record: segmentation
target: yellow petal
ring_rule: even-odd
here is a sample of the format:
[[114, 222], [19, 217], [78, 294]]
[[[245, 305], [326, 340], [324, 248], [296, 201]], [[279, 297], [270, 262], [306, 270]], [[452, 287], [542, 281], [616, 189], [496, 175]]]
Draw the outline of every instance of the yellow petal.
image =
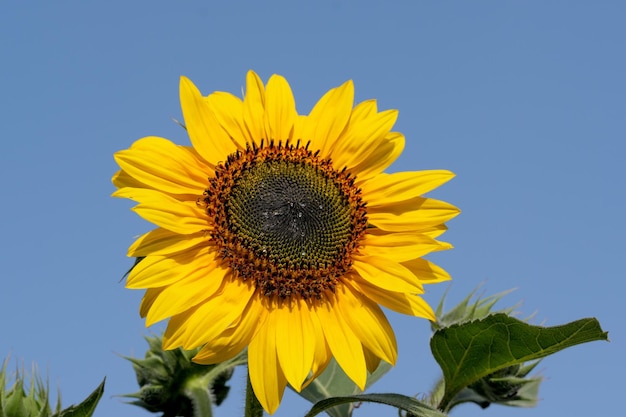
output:
[[278, 407], [282, 398], [287, 382], [286, 378], [279, 363], [276, 348], [276, 315], [269, 314], [268, 318], [260, 329], [255, 334], [250, 343], [248, 350], [248, 362], [250, 379], [254, 393], [262, 406], [269, 414], [273, 414]]
[[370, 350], [363, 346], [364, 355], [366, 362], [368, 372], [371, 374], [376, 371], [376, 370], [380, 364], [381, 359], [377, 356], [373, 354]]
[[405, 266], [413, 272], [423, 284], [432, 284], [451, 280], [450, 276], [444, 269], [429, 261], [424, 259], [415, 259], [402, 263]]
[[304, 141], [311, 140], [313, 150], [320, 150], [322, 155], [330, 155], [331, 150], [337, 141], [340, 135], [346, 126], [352, 112], [354, 97], [354, 86], [351, 79], [340, 86], [329, 90], [316, 104], [307, 117], [302, 133], [302, 138]]
[[137, 141], [143, 143], [140, 147], [135, 145], [129, 149], [117, 152], [113, 157], [122, 169], [126, 173], [140, 182], [152, 188], [171, 194], [194, 194], [200, 197], [207, 186], [207, 177], [214, 172], [202, 161], [197, 159], [194, 154], [184, 147], [176, 145], [165, 139], [157, 137], [147, 137]]
[[128, 174], [122, 170], [118, 170], [112, 178], [112, 183], [117, 189], [127, 187], [132, 188], [146, 188], [147, 186]]
[[144, 257], [150, 255], [167, 255], [183, 251], [202, 244], [209, 245], [209, 237], [206, 233], [202, 232], [190, 235], [183, 235], [161, 228], [157, 228], [139, 237], [135, 241], [130, 247], [127, 255], [130, 257]]
[[400, 156], [404, 148], [405, 140], [402, 134], [395, 132], [390, 132], [383, 141], [377, 142], [376, 146], [369, 152], [363, 155], [361, 160], [356, 163], [348, 165], [349, 171], [357, 175], [357, 179], [356, 184], [360, 186], [361, 182], [384, 171], [388, 167]]
[[187, 131], [194, 148], [204, 160], [213, 167], [221, 161], [225, 161], [229, 155], [237, 150], [237, 147], [224, 130], [220, 128], [219, 122], [216, 117], [210, 109], [208, 104], [195, 85], [187, 77], [181, 77], [180, 84], [180, 97], [181, 105]]
[[150, 326], [157, 322], [185, 311], [197, 305], [215, 294], [220, 287], [226, 274], [227, 269], [214, 264], [190, 272], [181, 277], [181, 279], [168, 285], [160, 294], [153, 303], [146, 317], [146, 326]]
[[163, 338], [164, 349], [170, 349], [180, 346], [188, 350], [198, 347], [210, 341], [235, 322], [242, 313], [254, 292], [253, 286], [248, 282], [226, 277], [223, 281], [220, 289], [211, 297], [198, 306], [172, 317], [169, 322]]
[[149, 204], [140, 204], [132, 209], [140, 216], [146, 220], [153, 223], [158, 226], [180, 234], [192, 234], [209, 230], [208, 219], [204, 219], [198, 214], [196, 218], [193, 215], [195, 211], [193, 206], [169, 207], [167, 211], [163, 209], [155, 207]]
[[431, 252], [439, 250], [447, 249], [450, 245], [437, 241], [425, 235], [415, 233], [401, 232], [380, 234], [366, 233], [360, 252], [363, 256], [377, 256], [398, 262], [402, 262], [421, 257]]
[[258, 145], [262, 139], [269, 139], [266, 133], [265, 126], [265, 93], [263, 83], [257, 74], [253, 71], [248, 71], [246, 85], [246, 90], [243, 108], [243, 119], [250, 138]]
[[316, 343], [324, 340], [316, 340], [310, 312], [306, 302], [300, 299], [295, 299], [291, 307], [286, 305], [277, 308], [270, 313], [276, 315], [276, 348], [280, 364], [287, 380], [295, 390], [299, 392], [303, 383], [310, 371], [313, 363]]
[[374, 285], [390, 291], [407, 292], [422, 293], [423, 289], [421, 283], [409, 269], [397, 262], [385, 258], [373, 256], [355, 257], [353, 264], [354, 269], [362, 279]]
[[204, 231], [210, 228], [210, 220], [206, 212], [193, 201], [181, 201], [170, 196], [154, 190], [141, 188], [122, 188], [111, 194], [116, 197], [128, 198], [141, 203], [132, 209], [144, 219], [158, 226], [176, 233], [185, 234], [192, 234]]
[[[370, 117], [376, 116], [378, 112], [377, 107], [377, 101], [374, 99], [370, 99], [359, 103], [353, 107], [352, 113], [350, 117], [349, 124], [362, 121]], [[349, 127], [345, 130], [348, 131]]]
[[165, 287], [161, 287], [157, 288], [148, 288], [145, 292], [140, 305], [140, 317], [145, 318], [150, 308], [158, 295], [162, 292]]
[[368, 221], [375, 226], [387, 231], [399, 232], [406, 231], [420, 231], [424, 229], [428, 229], [445, 222], [458, 215], [460, 211], [457, 207], [443, 201], [427, 198], [416, 197], [412, 199], [387, 205], [380, 205], [376, 207], [368, 208]]
[[241, 99], [227, 92], [214, 92], [206, 98], [208, 104], [211, 111], [222, 128], [231, 139], [237, 146], [241, 150], [245, 149], [246, 142], [249, 142], [249, 136], [243, 120], [243, 103]]
[[272, 75], [268, 82], [266, 87], [265, 110], [266, 122], [267, 130], [271, 139], [284, 142], [291, 137], [292, 129], [297, 116], [295, 101], [290, 87], [286, 80], [282, 76], [276, 75]]
[[[307, 116], [305, 115], [298, 115], [294, 122], [292, 137], [297, 140], [300, 139], [300, 146], [305, 146], [309, 140], [304, 138], [303, 133], [306, 124]], [[309, 149], [312, 149], [311, 145], [309, 143]]]
[[382, 204], [386, 205], [420, 196], [443, 184], [453, 178], [454, 174], [449, 171], [443, 170], [432, 170], [428, 171], [404, 172], [389, 174], [382, 173], [376, 176], [367, 181], [362, 183], [360, 187], [367, 199], [368, 204], [368, 208], [374, 207]]
[[[396, 110], [390, 110], [379, 113], [375, 113], [366, 118], [360, 119], [355, 118], [354, 114], [344, 132], [333, 150], [332, 156], [334, 163], [337, 168], [341, 168], [345, 166], [351, 169], [357, 166], [369, 158], [372, 153], [378, 153], [385, 152], [387, 140], [386, 137], [395, 123], [398, 113]], [[378, 149], [382, 146], [382, 151]]]
[[313, 337], [315, 341], [315, 347], [313, 363], [311, 369], [311, 373], [308, 379], [302, 386], [303, 389], [324, 371], [332, 358], [332, 354], [324, 336], [323, 327], [316, 312], [312, 310], [310, 316], [312, 325]]
[[267, 310], [263, 306], [257, 296], [253, 296], [246, 308], [242, 313], [239, 321], [234, 325], [226, 329], [207, 343], [193, 359], [195, 362], [203, 364], [211, 364], [223, 362], [230, 359], [236, 355], [248, 345], [256, 331], [262, 326], [267, 317]]
[[206, 249], [200, 247], [193, 250], [186, 251], [176, 254], [165, 256], [148, 256], [143, 259], [132, 269], [127, 278], [126, 287], [131, 289], [152, 288], [164, 286], [171, 284], [184, 277], [189, 270], [194, 270], [202, 268], [210, 268], [215, 262], [215, 254], [207, 253]]
[[419, 296], [414, 294], [389, 291], [365, 282], [350, 281], [350, 285], [354, 286], [358, 291], [376, 303], [385, 307], [403, 314], [425, 318], [432, 321], [436, 319], [432, 308]]
[[397, 346], [395, 336], [390, 324], [384, 314], [378, 306], [366, 298], [356, 293], [349, 285], [345, 285], [338, 291], [336, 308], [341, 311], [342, 317], [344, 317], [349, 327], [364, 346], [377, 356], [391, 364], [395, 364], [397, 357]]
[[[342, 301], [334, 294], [331, 299], [316, 308], [315, 312], [323, 325], [323, 329], [326, 340], [331, 351], [338, 363], [346, 374], [361, 390], [364, 390], [367, 377], [367, 369], [361, 343], [359, 339], [351, 329], [336, 304]], [[340, 292], [340, 286], [336, 289]]]
[[428, 228], [420, 230], [420, 233], [424, 234], [434, 239], [435, 239], [444, 233], [448, 230], [447, 226], [444, 224], [440, 224]]

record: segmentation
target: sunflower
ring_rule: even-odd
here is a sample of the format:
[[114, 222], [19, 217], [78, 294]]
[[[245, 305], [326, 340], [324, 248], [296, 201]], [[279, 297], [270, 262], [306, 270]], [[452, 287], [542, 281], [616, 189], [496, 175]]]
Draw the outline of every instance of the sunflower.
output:
[[250, 380], [257, 398], [269, 414], [277, 410], [287, 383], [299, 391], [323, 371], [332, 357], [361, 389], [381, 359], [393, 365], [398, 355], [394, 333], [380, 306], [406, 314], [434, 320], [433, 311], [421, 297], [424, 285], [449, 279], [447, 272], [422, 257], [430, 252], [452, 248], [450, 244], [435, 239], [446, 230], [444, 223], [460, 212], [455, 206], [423, 195], [454, 177], [452, 172], [441, 170], [388, 173], [382, 172], [403, 152], [404, 135], [391, 131], [397, 117], [397, 110], [378, 111], [375, 99], [353, 106], [354, 92], [352, 80], [328, 91], [307, 115], [298, 115], [291, 88], [284, 78], [274, 74], [265, 86], [255, 72], [247, 73], [245, 99], [220, 91], [205, 97], [187, 77], [180, 78], [180, 99], [185, 126], [193, 146], [181, 146], [159, 137], [144, 137], [114, 156], [121, 169], [112, 179], [118, 189], [113, 195], [139, 202], [132, 210], [158, 227], [138, 238], [130, 247], [127, 255], [141, 259], [128, 276], [126, 287], [146, 290], [139, 310], [147, 325], [169, 318], [163, 341], [164, 349], [203, 347], [193, 360], [201, 364], [217, 363], [233, 357], [247, 347]]

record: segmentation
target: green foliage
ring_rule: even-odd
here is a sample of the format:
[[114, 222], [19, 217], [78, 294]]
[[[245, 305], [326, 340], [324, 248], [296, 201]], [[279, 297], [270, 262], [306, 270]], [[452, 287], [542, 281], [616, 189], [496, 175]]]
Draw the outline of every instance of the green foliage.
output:
[[[542, 378], [537, 376], [527, 377], [528, 373], [536, 366], [539, 360], [528, 364], [505, 368], [487, 376], [464, 388], [454, 398], [448, 408], [450, 409], [459, 404], [472, 401], [484, 409], [493, 403], [510, 406], [531, 407], [537, 404], [539, 386]], [[495, 310], [495, 304], [514, 290], [509, 290], [483, 298], [478, 295], [473, 302], [477, 290], [474, 290], [456, 306], [444, 313], [443, 308], [446, 296], [442, 297], [436, 311], [437, 321], [430, 324], [433, 331], [456, 324], [483, 318], [496, 312], [512, 315], [518, 305]], [[429, 400], [431, 404], [439, 404], [444, 394], [445, 385], [442, 380], [436, 387]]]
[[[468, 393], [462, 390], [469, 388], [477, 395], [488, 402], [505, 402], [499, 400], [512, 400], [520, 389], [525, 385], [533, 386], [530, 382], [524, 382], [521, 378], [531, 370], [522, 366], [525, 362], [536, 360], [577, 344], [598, 340], [607, 340], [607, 333], [603, 331], [596, 319], [582, 319], [565, 325], [546, 328], [531, 325], [499, 312], [474, 321], [457, 324], [437, 330], [431, 340], [431, 349], [443, 372], [445, 383], [445, 387], [439, 408], [447, 412], [454, 405], [462, 402], [458, 395], [468, 397]], [[463, 401], [474, 401], [477, 397]]]
[[104, 392], [105, 380], [100, 384], [84, 401], [77, 405], [73, 405], [53, 415], [52, 417], [91, 417], [95, 411], [96, 407]]
[[[351, 398], [358, 394], [362, 393], [358, 386], [346, 375], [336, 361], [333, 358], [323, 373], [313, 381], [303, 390], [298, 394], [314, 404], [331, 397], [340, 397]], [[354, 406], [352, 402], [348, 401], [343, 402], [339, 401], [336, 406], [330, 406], [324, 409], [331, 417], [344, 417], [351, 416]], [[371, 373], [368, 377], [366, 388], [373, 384], [392, 368], [391, 366], [382, 360], [377, 368], [372, 375]]]
[[[595, 319], [583, 319], [562, 326], [550, 327], [534, 326], [510, 316], [517, 306], [495, 310], [495, 304], [511, 291], [507, 291], [483, 298], [478, 297], [473, 301], [475, 291], [449, 311], [443, 312], [443, 298], [436, 311], [438, 319], [432, 326], [435, 332], [431, 340], [431, 349], [443, 372], [443, 379], [434, 390], [431, 396], [420, 401], [398, 394], [372, 394], [364, 395], [333, 361], [324, 373], [302, 392], [302, 396], [316, 403], [307, 416], [311, 417], [325, 411], [332, 417], [351, 417], [354, 402], [376, 402], [396, 407], [407, 417], [444, 417], [454, 406], [467, 402], [473, 402], [484, 408], [494, 403], [511, 406], [528, 407], [536, 405], [541, 377], [529, 375], [541, 358], [574, 345], [596, 340], [607, 340], [607, 335]], [[385, 364], [385, 368], [377, 370], [368, 383], [373, 382], [389, 370], [389, 366]]]
[[414, 398], [398, 394], [363, 394], [329, 398], [319, 402], [307, 413], [305, 417], [313, 417], [325, 411], [328, 412], [334, 407], [336, 408], [342, 404], [358, 402], [368, 402], [385, 404], [406, 412], [413, 417], [446, 417], [446, 415], [424, 403], [419, 401]]
[[[49, 390], [48, 384], [43, 382], [42, 378], [38, 374], [34, 366], [31, 373], [29, 388], [25, 389], [26, 378], [24, 370], [20, 371], [16, 369], [12, 386], [7, 386], [7, 366], [9, 359], [7, 358], [4, 362], [0, 371], [0, 417], [47, 417], [52, 414], [52, 410], [50, 406], [48, 394]], [[57, 401], [56, 411], [60, 410], [60, 401]]]
[[211, 415], [211, 408], [213, 404], [217, 405], [221, 404], [228, 394], [230, 388], [227, 384], [233, 373], [235, 366], [246, 363], [245, 352], [228, 361], [213, 365], [201, 365], [193, 362], [192, 358], [196, 355], [200, 348], [191, 350], [175, 349], [166, 351], [162, 349], [162, 338], [158, 336], [146, 337], [149, 347], [144, 359], [124, 357], [132, 363], [140, 389], [137, 393], [122, 395], [134, 399], [131, 403], [152, 412], [161, 412], [164, 417], [177, 416], [190, 417]]
[[431, 327], [433, 331], [459, 323], [470, 321], [484, 317], [495, 312], [499, 312], [511, 315], [517, 306], [515, 306], [493, 311], [495, 304], [514, 290], [509, 290], [483, 298], [479, 296], [473, 303], [469, 303], [476, 294], [476, 290], [474, 290], [464, 299], [457, 305], [445, 313], [443, 313], [444, 304], [447, 293], [443, 296], [435, 312], [437, 318], [437, 322], [431, 322]]
[[455, 397], [449, 408], [453, 407], [464, 402], [472, 402], [483, 408], [485, 408], [494, 403], [502, 405], [522, 407], [532, 407], [536, 405], [538, 400], [538, 391], [542, 378], [539, 376], [527, 377], [528, 373], [540, 362], [538, 360], [525, 365], [517, 365], [505, 368], [495, 372], [480, 379], [462, 390]]
[[54, 412], [49, 403], [49, 388], [46, 381], [45, 385], [33, 366], [29, 389], [25, 389], [25, 372], [15, 371], [15, 380], [11, 386], [7, 386], [7, 358], [0, 371], [0, 417], [91, 417], [104, 391], [104, 381], [82, 402], [78, 405], [73, 405], [65, 409], [61, 410], [60, 392]]

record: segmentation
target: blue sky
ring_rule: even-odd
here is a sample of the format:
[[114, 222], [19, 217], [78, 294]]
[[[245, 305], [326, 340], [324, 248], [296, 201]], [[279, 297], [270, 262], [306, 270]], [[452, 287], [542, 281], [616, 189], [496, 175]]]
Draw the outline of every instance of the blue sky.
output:
[[[0, 219], [2, 278], [0, 356], [38, 365], [62, 391], [64, 404], [79, 402], [106, 376], [108, 385], [95, 417], [151, 415], [113, 396], [137, 390], [131, 366], [117, 355], [143, 355], [147, 331], [137, 312], [142, 293], [125, 289], [119, 279], [132, 263], [124, 254], [135, 236], [152, 228], [129, 210], [132, 203], [111, 198], [111, 176], [117, 169], [111, 155], [144, 135], [159, 135], [185, 145], [189, 139], [169, 117], [181, 118], [177, 91], [180, 74], [190, 77], [205, 93], [218, 90], [240, 93], [247, 69], [255, 69], [265, 81], [273, 73], [283, 74], [290, 81], [300, 113], [306, 113], [326, 90], [353, 78], [358, 101], [376, 97], [380, 109], [397, 108], [401, 112], [395, 128], [407, 136], [405, 152], [390, 170], [449, 169], [458, 177], [431, 195], [458, 205], [464, 212], [450, 223], [446, 237], [456, 248], [431, 258], [453, 274], [453, 283], [430, 287], [425, 299], [435, 305], [448, 286], [450, 306], [482, 282], [485, 294], [516, 288], [502, 306], [522, 300], [522, 314], [536, 313], [536, 322], [552, 326], [594, 315], [610, 333], [611, 342], [578, 346], [544, 360], [538, 370], [544, 376], [539, 407], [529, 410], [465, 405], [452, 415], [493, 416], [614, 415], [622, 392], [624, 370], [624, 232], [625, 180], [626, 4], [620, 1], [396, 1], [383, 2], [334, 0], [310, 2], [110, 1], [4, 2], [0, 16], [0, 175], [3, 180]], [[399, 343], [399, 365], [371, 391], [412, 395], [429, 390], [439, 372], [428, 350], [428, 322], [390, 313]], [[230, 397], [215, 416], [241, 415], [244, 374], [237, 372]], [[276, 417], [303, 415], [308, 405], [288, 391]], [[394, 410], [364, 404], [354, 416], [396, 415]]]

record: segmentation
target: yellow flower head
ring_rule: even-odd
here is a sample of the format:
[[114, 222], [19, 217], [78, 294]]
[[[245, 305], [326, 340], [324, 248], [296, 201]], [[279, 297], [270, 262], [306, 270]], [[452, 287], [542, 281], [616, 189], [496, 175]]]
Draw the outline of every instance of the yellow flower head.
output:
[[112, 180], [118, 189], [113, 195], [138, 201], [133, 211], [158, 227], [137, 239], [127, 252], [130, 257], [144, 257], [129, 274], [127, 288], [147, 289], [139, 311], [149, 325], [170, 317], [163, 341], [165, 349], [203, 347], [193, 361], [208, 364], [227, 360], [248, 346], [249, 372], [254, 392], [267, 412], [276, 411], [287, 383], [299, 390], [323, 371], [333, 356], [349, 377], [363, 389], [369, 372], [375, 370], [381, 359], [394, 365], [398, 352], [394, 333], [379, 305], [406, 314], [434, 319], [433, 310], [419, 297], [424, 285], [450, 279], [445, 271], [421, 257], [452, 246], [435, 239], [446, 230], [444, 223], [459, 213], [457, 207], [422, 195], [453, 178], [452, 172], [442, 170], [382, 173], [402, 153], [404, 135], [391, 131], [397, 116], [395, 109], [379, 112], [373, 99], [353, 106], [353, 83], [349, 81], [325, 94], [308, 115], [298, 115], [290, 86], [284, 78], [273, 74], [265, 87], [256, 73], [249, 71], [244, 100], [223, 91], [203, 96], [189, 79], [181, 77], [180, 96], [183, 116], [192, 146], [180, 146], [160, 137], [145, 137], [114, 156], [121, 169]]

